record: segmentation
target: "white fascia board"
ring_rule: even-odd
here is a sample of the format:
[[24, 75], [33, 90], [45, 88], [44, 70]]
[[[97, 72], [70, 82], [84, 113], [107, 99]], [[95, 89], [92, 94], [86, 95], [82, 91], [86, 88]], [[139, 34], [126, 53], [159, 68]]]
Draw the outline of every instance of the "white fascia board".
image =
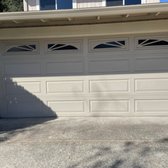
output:
[[78, 37], [103, 36], [107, 36], [111, 35], [118, 36], [125, 35], [130, 34], [128, 35], [135, 34], [143, 34], [160, 33], [158, 34], [164, 33], [168, 33], [168, 28], [167, 30], [168, 24], [168, 20], [156, 20], [154, 21], [146, 21], [136, 22], [116, 23], [103, 24], [85, 25], [64, 26], [41, 27], [21, 28], [12, 28], [0, 29], [0, 40], [23, 39], [31, 39], [52, 38], [59, 38], [74, 37]]

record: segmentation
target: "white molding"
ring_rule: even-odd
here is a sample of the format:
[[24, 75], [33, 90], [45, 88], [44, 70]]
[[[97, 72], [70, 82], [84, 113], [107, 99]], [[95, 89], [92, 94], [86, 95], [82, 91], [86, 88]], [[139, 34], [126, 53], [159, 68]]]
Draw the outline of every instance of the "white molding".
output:
[[23, 3], [24, 11], [28, 11], [28, 2], [27, 1], [29, 0], [23, 0]]
[[125, 0], [123, 0], [123, 7], [125, 4]]
[[57, 10], [57, 0], [55, 0], [55, 10]]

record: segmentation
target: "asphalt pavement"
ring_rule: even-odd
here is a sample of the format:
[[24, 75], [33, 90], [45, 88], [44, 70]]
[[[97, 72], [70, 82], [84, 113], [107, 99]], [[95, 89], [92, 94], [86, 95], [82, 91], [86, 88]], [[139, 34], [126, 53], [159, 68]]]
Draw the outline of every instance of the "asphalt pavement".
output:
[[67, 118], [55, 119], [50, 118], [46, 119], [0, 119], [0, 168], [168, 168], [168, 118]]

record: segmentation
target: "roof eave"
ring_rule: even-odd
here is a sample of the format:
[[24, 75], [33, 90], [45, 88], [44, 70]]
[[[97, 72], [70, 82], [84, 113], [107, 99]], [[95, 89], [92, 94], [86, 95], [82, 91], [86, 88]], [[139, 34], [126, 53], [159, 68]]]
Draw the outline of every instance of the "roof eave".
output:
[[39, 11], [19, 12], [13, 12], [1, 13], [0, 16], [0, 21], [7, 21], [16, 20], [14, 21], [25, 20], [50, 19], [54, 19], [73, 18], [87, 17], [100, 16], [110, 16], [127, 15], [151, 13], [159, 13], [157, 12], [164, 13], [168, 13], [168, 3], [162, 4], [158, 3], [160, 4], [147, 4], [141, 5], [121, 6], [109, 7], [89, 8], [81, 9], [61, 10], [43, 11]]

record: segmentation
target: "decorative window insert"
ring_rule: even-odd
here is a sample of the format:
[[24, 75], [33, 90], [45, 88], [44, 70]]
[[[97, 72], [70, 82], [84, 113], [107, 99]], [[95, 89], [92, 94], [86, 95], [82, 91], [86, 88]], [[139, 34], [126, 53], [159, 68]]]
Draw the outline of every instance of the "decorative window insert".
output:
[[99, 49], [112, 48], [125, 48], [125, 41], [110, 41], [112, 42], [107, 42], [99, 44], [94, 47], [94, 49]]
[[81, 41], [74, 41], [76, 42], [70, 41], [58, 41], [60, 42], [50, 41], [52, 42], [48, 42], [46, 45], [48, 54], [49, 53], [57, 53], [57, 52], [62, 54], [71, 53], [78, 53], [81, 49]]
[[54, 51], [67, 50], [77, 50], [79, 49], [75, 46], [67, 44], [48, 44], [48, 51]]
[[10, 46], [7, 50], [6, 52], [8, 53], [15, 52], [33, 52], [37, 51], [37, 46], [34, 44], [30, 44], [32, 45], [25, 45], [11, 46], [13, 47]]
[[168, 46], [168, 41], [166, 40], [152, 39], [139, 39], [138, 42], [138, 47], [145, 47], [148, 46], [146, 47], [151, 46]]
[[95, 51], [105, 51], [118, 50], [116, 51], [124, 50], [128, 48], [128, 40], [126, 39], [119, 39], [113, 40], [107, 39], [109, 40], [103, 40], [99, 41], [101, 40], [95, 41], [97, 40], [93, 41], [90, 41], [89, 43], [90, 51], [94, 52]]

